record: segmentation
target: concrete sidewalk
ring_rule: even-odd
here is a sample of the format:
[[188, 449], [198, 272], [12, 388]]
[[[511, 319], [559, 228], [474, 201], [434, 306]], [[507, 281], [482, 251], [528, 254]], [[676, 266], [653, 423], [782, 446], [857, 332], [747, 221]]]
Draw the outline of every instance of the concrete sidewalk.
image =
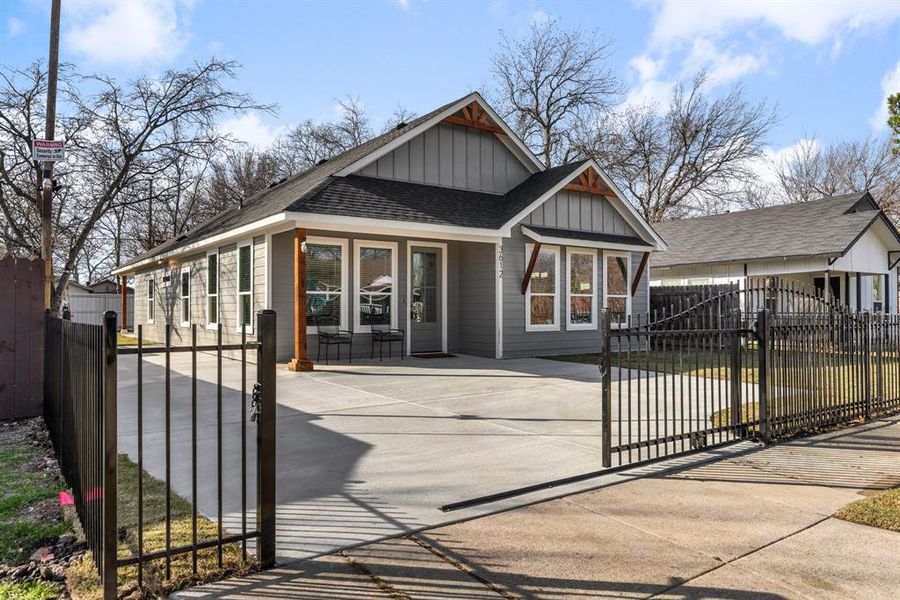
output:
[[743, 451], [713, 462], [696, 457], [642, 468], [634, 472], [609, 475], [597, 480], [601, 488], [289, 565], [272, 571], [183, 592], [182, 598], [403, 598], [418, 599], [659, 597], [664, 598], [900, 598], [900, 534], [841, 521], [829, 516], [844, 505], [878, 489], [900, 485], [900, 419], [895, 418], [754, 451]]

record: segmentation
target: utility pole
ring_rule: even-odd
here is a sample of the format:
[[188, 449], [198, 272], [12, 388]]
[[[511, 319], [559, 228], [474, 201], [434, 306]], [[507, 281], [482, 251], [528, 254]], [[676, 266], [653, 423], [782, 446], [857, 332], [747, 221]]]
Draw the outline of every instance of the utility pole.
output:
[[[42, 197], [41, 208], [41, 255], [44, 261], [44, 299], [45, 309], [51, 308], [52, 300], [53, 273], [52, 266], [52, 225], [53, 161], [45, 161], [43, 165]], [[61, 0], [52, 0], [48, 66], [48, 81], [45, 134], [46, 140], [54, 140], [55, 133], [57, 83], [59, 56], [60, 9]]]

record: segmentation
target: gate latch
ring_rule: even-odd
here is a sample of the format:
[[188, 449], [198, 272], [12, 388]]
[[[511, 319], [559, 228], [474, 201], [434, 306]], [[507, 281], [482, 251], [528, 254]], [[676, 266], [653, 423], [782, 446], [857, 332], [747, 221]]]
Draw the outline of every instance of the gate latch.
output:
[[250, 417], [251, 421], [255, 421], [261, 412], [261, 402], [262, 388], [261, 383], [257, 382], [254, 385], [251, 398], [250, 409]]

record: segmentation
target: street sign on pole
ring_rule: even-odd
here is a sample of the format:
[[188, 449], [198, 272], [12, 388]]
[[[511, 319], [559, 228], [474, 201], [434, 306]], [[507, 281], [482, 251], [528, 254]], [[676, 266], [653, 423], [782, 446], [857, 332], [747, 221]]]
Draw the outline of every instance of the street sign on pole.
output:
[[40, 162], [48, 162], [63, 161], [65, 156], [65, 145], [64, 141], [58, 140], [33, 140], [32, 144], [33, 156], [33, 160]]

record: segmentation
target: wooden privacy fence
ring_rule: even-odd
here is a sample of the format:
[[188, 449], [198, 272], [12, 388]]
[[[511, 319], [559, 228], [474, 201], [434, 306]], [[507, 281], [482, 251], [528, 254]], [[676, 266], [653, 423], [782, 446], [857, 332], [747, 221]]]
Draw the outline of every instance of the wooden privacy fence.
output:
[[44, 307], [43, 303], [44, 263], [40, 258], [31, 260], [6, 257], [0, 260], [0, 419], [21, 418], [38, 416], [42, 413], [44, 334]]
[[734, 293], [738, 290], [737, 284], [731, 283], [721, 284], [670, 286], [652, 286], [649, 291], [650, 301], [650, 307], [649, 314], [670, 314], [674, 311], [679, 311], [687, 309], [711, 298], [722, 298], [724, 302], [717, 303], [714, 309], [727, 312], [736, 307], [737, 297]]

